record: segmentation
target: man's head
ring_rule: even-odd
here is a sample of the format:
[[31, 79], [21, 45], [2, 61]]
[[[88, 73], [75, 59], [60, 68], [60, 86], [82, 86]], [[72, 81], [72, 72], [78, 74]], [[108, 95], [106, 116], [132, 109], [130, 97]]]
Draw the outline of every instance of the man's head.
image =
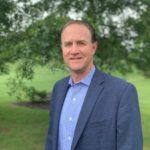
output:
[[62, 33], [66, 27], [72, 24], [76, 24], [83, 25], [86, 27], [87, 27], [87, 30], [88, 28], [91, 34], [91, 41], [93, 42], [97, 42], [97, 40], [94, 28], [93, 27], [93, 26], [86, 21], [80, 20], [71, 20], [67, 22], [63, 27], [61, 31], [61, 35]]
[[86, 22], [84, 21], [74, 20], [70, 20], [63, 28], [61, 34], [61, 44], [63, 55], [64, 60], [65, 62], [68, 66], [72, 73], [83, 73], [87, 74], [91, 69], [93, 66], [93, 55], [95, 54], [97, 47], [97, 43], [95, 35], [95, 32], [92, 26]]

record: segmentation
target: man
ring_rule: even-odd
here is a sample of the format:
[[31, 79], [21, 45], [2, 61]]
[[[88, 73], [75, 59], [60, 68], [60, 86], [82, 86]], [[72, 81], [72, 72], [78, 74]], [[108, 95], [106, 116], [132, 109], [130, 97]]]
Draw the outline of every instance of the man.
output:
[[94, 66], [93, 57], [97, 48], [97, 42], [95, 37], [95, 33], [91, 25], [86, 22], [77, 20], [71, 20], [63, 27], [61, 34], [61, 46], [64, 60], [70, 70], [71, 76], [63, 79], [57, 82], [54, 87], [51, 100], [50, 125], [47, 138], [45, 150], [142, 150], [142, 136], [140, 114], [137, 94], [133, 85], [127, 82], [104, 73], [100, 71]]

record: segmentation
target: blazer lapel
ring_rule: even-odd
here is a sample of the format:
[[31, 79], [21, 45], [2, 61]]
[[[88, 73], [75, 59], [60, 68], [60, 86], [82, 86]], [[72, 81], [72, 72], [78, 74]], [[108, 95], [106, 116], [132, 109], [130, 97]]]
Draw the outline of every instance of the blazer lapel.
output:
[[58, 141], [58, 137], [59, 123], [60, 115], [64, 100], [69, 87], [68, 82], [69, 78], [66, 78], [59, 88], [60, 89], [62, 89], [56, 93], [56, 99], [54, 100], [58, 101], [55, 103], [57, 104], [54, 114], [55, 114], [54, 119], [54, 132], [53, 130], [54, 134], [53, 134], [54, 136], [52, 137], [56, 140], [52, 140], [54, 141], [53, 146], [54, 147], [53, 150], [56, 150], [57, 149]]
[[91, 85], [90, 85], [86, 96], [80, 113], [78, 121], [76, 127], [73, 140], [71, 150], [74, 150], [77, 143], [81, 135], [88, 120], [89, 116], [91, 112], [92, 111], [97, 99], [102, 91], [103, 87], [104, 75], [100, 72], [97, 70], [96, 71], [91, 82]]

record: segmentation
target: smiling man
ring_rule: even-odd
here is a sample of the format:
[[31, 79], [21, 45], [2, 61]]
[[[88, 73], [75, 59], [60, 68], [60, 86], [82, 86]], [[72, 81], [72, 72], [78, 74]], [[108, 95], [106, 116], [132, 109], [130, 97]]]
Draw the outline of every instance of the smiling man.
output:
[[74, 20], [70, 20], [63, 28], [61, 34], [61, 43], [63, 58], [70, 71], [70, 76], [63, 79], [57, 82], [54, 87], [51, 99], [50, 122], [45, 150], [142, 150], [142, 135], [140, 114], [137, 94], [135, 88], [132, 84], [112, 76], [106, 74], [96, 68], [93, 62], [93, 57], [97, 48], [97, 42], [94, 29], [90, 24], [84, 21]]
[[70, 70], [74, 84], [86, 76], [94, 66], [93, 63], [93, 55], [95, 54], [97, 46], [97, 42], [96, 41], [92, 41], [91, 37], [91, 33], [90, 33], [88, 28], [84, 25], [80, 24], [71, 24], [67, 27], [66, 27], [62, 33], [61, 37], [62, 45], [62, 50], [65, 63], [66, 63]]

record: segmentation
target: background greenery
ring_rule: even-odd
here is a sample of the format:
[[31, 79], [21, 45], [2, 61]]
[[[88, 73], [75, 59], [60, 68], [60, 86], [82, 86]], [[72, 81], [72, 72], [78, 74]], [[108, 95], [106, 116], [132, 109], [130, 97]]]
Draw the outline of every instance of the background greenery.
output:
[[65, 22], [71, 18], [78, 19], [82, 19], [86, 20], [92, 24], [96, 30], [99, 47], [96, 53], [95, 60], [98, 66], [103, 70], [108, 71], [106, 72], [118, 71], [124, 74], [132, 70], [133, 65], [143, 72], [145, 76], [150, 76], [149, 68], [150, 68], [150, 18], [150, 0], [112, 0], [58, 0], [57, 2], [54, 0], [40, 0], [33, 4], [33, 0], [17, 0], [13, 1], [7, 0], [0, 0], [0, 66], [0, 73], [7, 73], [8, 71], [7, 62], [16, 62], [19, 58], [22, 62], [18, 68], [21, 77], [29, 79], [33, 78], [33, 67], [37, 64], [44, 65], [50, 62], [54, 63], [53, 67], [61, 67], [62, 62], [62, 58], [60, 54], [60, 31]]
[[[13, 102], [16, 102], [16, 98], [7, 94], [7, 92], [9, 92], [7, 84], [9, 78], [15, 74], [12, 70], [10, 75], [6, 75], [0, 76], [0, 142], [0, 149], [3, 150], [40, 150], [44, 149], [44, 144], [47, 132], [49, 116], [49, 111], [47, 110], [35, 109], [22, 107], [14, 105]], [[36, 75], [33, 81], [27, 82], [26, 83], [30, 85], [34, 85], [37, 89], [42, 90], [46, 90], [50, 92], [55, 81], [65, 75], [65, 73], [59, 71], [56, 73], [48, 71], [48, 67], [41, 69], [41, 67], [37, 67], [35, 71], [36, 71]]]
[[[95, 57], [95, 61], [98, 67], [102, 70], [110, 73], [117, 72], [116, 76], [127, 75], [123, 77], [129, 80], [135, 84], [139, 93], [144, 135], [144, 150], [148, 150], [150, 146], [150, 123], [149, 119], [150, 115], [150, 103], [149, 99], [150, 83], [150, 79], [145, 77], [150, 77], [150, 25], [150, 0], [112, 0], [114, 1], [106, 0], [42, 0], [33, 2], [33, 0], [0, 0], [0, 150], [24, 150], [43, 149], [45, 139], [48, 125], [48, 111], [21, 107], [11, 104], [17, 100], [26, 100], [37, 101], [37, 95], [48, 93], [50, 92], [55, 81], [67, 74], [67, 72], [63, 73], [65, 69], [62, 58], [60, 54], [60, 31], [65, 22], [71, 18], [76, 19], [82, 19], [86, 20], [92, 24], [96, 30], [99, 46]], [[49, 70], [55, 71], [61, 69], [57, 72], [53, 72]], [[7, 92], [12, 95], [7, 95]]]
[[[12, 103], [16, 101], [16, 98], [12, 96], [10, 97], [7, 93], [8, 89], [7, 84], [8, 80], [7, 79], [15, 73], [12, 71], [10, 75], [6, 75], [0, 76], [0, 132], [0, 149], [3, 150], [27, 150], [25, 149], [31, 150], [35, 149], [36, 150], [40, 150], [44, 149], [44, 145], [47, 132], [49, 116], [48, 110], [35, 109], [17, 106]], [[121, 77], [133, 83], [137, 88], [139, 96], [141, 113], [142, 119], [143, 130], [144, 140], [144, 150], [149, 150], [150, 144], [150, 102], [149, 97], [150, 97], [149, 93], [150, 89], [150, 79], [146, 78], [139, 73], [135, 71], [134, 73], [126, 75], [125, 77]], [[57, 72], [51, 72], [48, 66], [46, 67], [36, 67], [35, 70], [36, 77], [31, 81], [27, 81], [26, 83], [34, 86], [40, 90], [47, 90], [47, 92], [50, 92], [55, 81], [61, 78], [67, 74], [67, 73], [60, 70]]]
[[62, 55], [60, 55], [61, 51], [60, 40], [60, 34], [62, 26], [70, 19], [81, 19], [86, 20], [93, 25], [96, 31], [96, 34], [99, 45], [95, 57], [95, 62], [100, 69], [108, 73], [117, 72], [124, 74], [134, 71], [134, 68], [139, 69], [144, 76], [150, 77], [150, 23], [150, 0], [134, 0], [130, 1], [126, 0], [116, 0], [112, 1], [108, 0], [60, 0], [56, 2], [55, 0], [42, 0], [38, 1], [34, 0], [17, 0], [13, 1], [7, 0], [0, 0], [0, 75], [9, 73], [10, 70], [9, 63], [15, 64], [16, 63], [14, 76], [10, 77], [8, 86], [10, 89], [10, 93], [20, 100], [26, 98], [32, 101], [37, 101], [47, 95], [45, 91], [41, 91], [25, 83], [28, 80], [34, 79], [35, 68], [37, 65], [44, 66], [50, 64], [50, 68], [54, 70], [58, 68], [65, 69], [63, 63]]

